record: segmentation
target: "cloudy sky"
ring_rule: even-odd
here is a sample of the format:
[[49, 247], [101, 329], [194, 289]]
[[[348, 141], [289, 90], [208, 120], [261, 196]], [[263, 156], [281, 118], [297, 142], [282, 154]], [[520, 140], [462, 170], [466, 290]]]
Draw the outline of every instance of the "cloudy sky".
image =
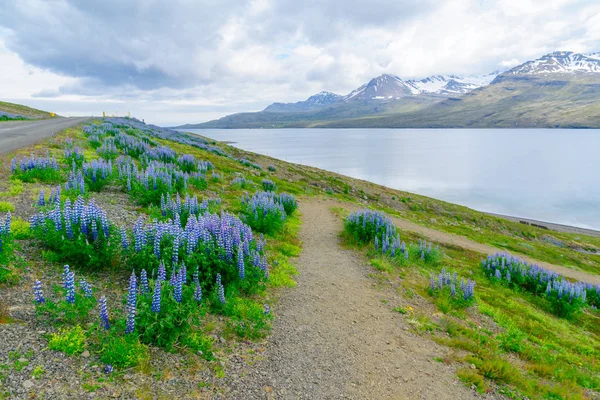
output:
[[274, 101], [297, 101], [322, 90], [345, 94], [379, 74], [390, 73], [405, 78], [416, 78], [436, 74], [476, 74], [506, 68], [556, 50], [600, 52], [600, 2], [596, 0], [255, 0], [2, 0], [0, 11], [0, 99], [18, 102], [67, 115], [98, 115], [103, 111], [122, 114], [128, 112], [149, 122], [166, 125], [205, 121], [234, 112], [259, 110]]

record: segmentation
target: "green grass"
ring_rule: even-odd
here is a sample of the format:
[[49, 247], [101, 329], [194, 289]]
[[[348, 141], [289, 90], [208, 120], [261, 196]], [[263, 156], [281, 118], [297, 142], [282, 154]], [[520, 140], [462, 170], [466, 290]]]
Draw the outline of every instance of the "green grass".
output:
[[23, 115], [30, 118], [48, 118], [52, 115], [48, 112], [28, 107], [23, 105], [12, 103], [0, 101], [0, 110], [10, 113], [15, 114]]
[[[491, 381], [508, 393], [535, 398], [584, 399], [586, 391], [600, 392], [600, 366], [597, 361], [600, 356], [600, 313], [589, 308], [573, 322], [553, 315], [548, 301], [523, 291], [515, 291], [492, 282], [484, 275], [479, 265], [480, 257], [477, 253], [457, 248], [444, 247], [445, 255], [439, 266], [432, 266], [411, 259], [411, 263], [398, 263], [386, 256], [376, 255], [369, 245], [364, 246], [350, 240], [347, 235], [342, 235], [348, 244], [359, 249], [375, 268], [390, 282], [402, 280], [398, 292], [414, 293], [410, 313], [405, 306], [392, 309], [405, 314], [406, 320], [417, 332], [457, 351], [454, 362], [462, 366], [456, 374], [468, 386], [475, 386], [480, 393], [489, 390]], [[476, 281], [476, 304], [464, 309], [454, 306], [452, 302], [445, 302], [431, 296], [428, 290], [430, 274], [438, 272], [443, 265], [448, 271], [456, 271], [461, 276], [467, 276]], [[408, 242], [416, 241], [420, 236], [402, 232], [403, 239]], [[406, 295], [405, 300], [411, 301], [411, 297]]]

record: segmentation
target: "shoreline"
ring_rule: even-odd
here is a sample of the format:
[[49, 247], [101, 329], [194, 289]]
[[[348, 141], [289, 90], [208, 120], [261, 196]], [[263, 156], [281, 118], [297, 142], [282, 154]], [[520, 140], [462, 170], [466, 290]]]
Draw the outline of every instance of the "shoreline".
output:
[[600, 237], [600, 230], [596, 230], [588, 228], [584, 228], [563, 224], [537, 220], [535, 219], [519, 217], [482, 211], [478, 211], [488, 215], [505, 219], [515, 222], [536, 227], [565, 233], [584, 234], [590, 236]]

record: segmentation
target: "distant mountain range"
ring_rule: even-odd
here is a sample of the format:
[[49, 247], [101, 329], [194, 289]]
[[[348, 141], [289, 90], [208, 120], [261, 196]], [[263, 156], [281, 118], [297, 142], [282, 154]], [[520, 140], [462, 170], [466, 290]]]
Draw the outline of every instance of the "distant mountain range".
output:
[[489, 74], [472, 76], [438, 75], [418, 80], [404, 80], [397, 76], [385, 74], [375, 78], [344, 96], [329, 92], [322, 92], [295, 103], [273, 103], [260, 112], [235, 114], [205, 123], [182, 125], [180, 129], [207, 128], [274, 128], [297, 127], [414, 127], [418, 128], [503, 127], [553, 127], [600, 128], [600, 53], [584, 54], [565, 51], [558, 51], [524, 63], [504, 72], [496, 71]]

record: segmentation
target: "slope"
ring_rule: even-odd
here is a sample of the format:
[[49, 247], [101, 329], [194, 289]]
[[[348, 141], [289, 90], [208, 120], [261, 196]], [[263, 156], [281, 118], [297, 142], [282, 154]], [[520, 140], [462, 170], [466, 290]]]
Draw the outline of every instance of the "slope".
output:
[[47, 118], [51, 117], [51, 113], [44, 111], [28, 107], [23, 105], [12, 103], [0, 101], [0, 113], [3, 112], [23, 116], [27, 118]]

